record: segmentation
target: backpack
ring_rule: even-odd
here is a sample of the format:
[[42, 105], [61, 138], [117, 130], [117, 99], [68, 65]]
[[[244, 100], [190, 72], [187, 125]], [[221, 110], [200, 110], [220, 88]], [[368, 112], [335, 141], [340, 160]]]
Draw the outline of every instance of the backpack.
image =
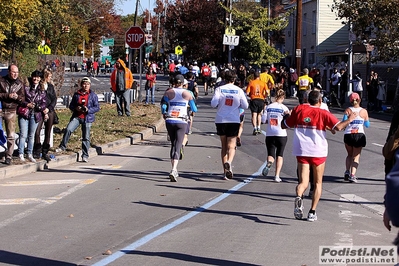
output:
[[394, 226], [399, 227], [399, 153], [394, 154], [396, 158], [396, 162], [390, 173], [387, 175], [385, 181], [386, 181], [386, 185], [385, 204], [386, 210], [388, 214], [390, 220]]

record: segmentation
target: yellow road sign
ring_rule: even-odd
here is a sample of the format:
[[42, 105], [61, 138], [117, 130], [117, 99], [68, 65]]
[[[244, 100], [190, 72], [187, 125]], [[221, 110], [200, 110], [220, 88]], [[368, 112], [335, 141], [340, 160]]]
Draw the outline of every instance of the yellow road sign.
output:
[[227, 27], [225, 30], [225, 35], [230, 35], [231, 36], [232, 35], [236, 35], [236, 33], [235, 29], [234, 29], [231, 27]]

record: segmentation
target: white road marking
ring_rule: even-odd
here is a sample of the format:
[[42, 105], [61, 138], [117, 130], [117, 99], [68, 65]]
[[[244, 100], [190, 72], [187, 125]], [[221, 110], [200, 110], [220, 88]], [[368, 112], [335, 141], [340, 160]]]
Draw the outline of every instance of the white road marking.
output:
[[40, 202], [39, 204], [33, 207], [10, 218], [0, 222], [0, 228], [2, 228], [10, 224], [26, 217], [33, 213], [34, 213], [40, 210], [49, 205], [54, 203], [63, 198], [79, 190], [89, 184], [93, 183], [98, 180], [92, 179], [86, 179], [88, 180], [83, 180], [77, 185], [73, 187], [72, 187], [66, 191], [59, 194], [53, 197], [48, 198], [44, 199], [37, 199], [33, 198], [23, 199], [16, 199], [16, 201], [21, 201], [22, 203], [25, 199], [25, 202], [32, 203], [36, 201], [36, 202]]
[[354, 202], [359, 204], [364, 207], [371, 210], [381, 216], [383, 215], [385, 209], [384, 206], [376, 204], [371, 204], [368, 200], [358, 196], [354, 194], [341, 194], [341, 200], [345, 200], [350, 202]]
[[235, 192], [239, 190], [261, 174], [262, 170], [266, 165], [265, 162], [258, 170], [256, 173], [252, 174], [252, 176], [227, 191], [228, 192], [223, 193], [214, 199], [203, 205], [195, 210], [190, 212], [174, 221], [146, 235], [141, 238], [109, 256], [92, 265], [95, 266], [104, 266], [109, 264], [113, 262], [132, 251], [138, 248], [148, 242], [156, 238], [177, 226], [183, 223], [197, 215], [206, 210], [225, 199], [229, 196]]
[[70, 184], [81, 183], [82, 181], [83, 180], [73, 179], [68, 179], [66, 180], [45, 180], [39, 181], [41, 180], [33, 181], [28, 181], [12, 182], [8, 182], [4, 184], [0, 184], [0, 186], [6, 187], [15, 186], [24, 186], [43, 185], [55, 185]]
[[383, 147], [384, 145], [376, 143], [372, 143], [372, 145], [379, 146], [379, 147]]

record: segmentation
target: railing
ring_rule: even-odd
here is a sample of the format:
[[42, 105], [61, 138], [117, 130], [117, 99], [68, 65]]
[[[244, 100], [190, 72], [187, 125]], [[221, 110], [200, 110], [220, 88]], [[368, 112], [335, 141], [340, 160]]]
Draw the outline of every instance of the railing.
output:
[[[102, 92], [104, 93], [97, 94], [99, 102], [102, 103], [107, 103], [111, 104], [115, 102], [115, 97], [113, 92]], [[71, 100], [73, 96], [67, 95], [59, 97], [57, 100], [56, 109], [59, 109], [68, 108]], [[137, 99], [137, 90], [135, 89], [131, 89], [130, 91], [129, 89], [131, 102], [135, 102]]]

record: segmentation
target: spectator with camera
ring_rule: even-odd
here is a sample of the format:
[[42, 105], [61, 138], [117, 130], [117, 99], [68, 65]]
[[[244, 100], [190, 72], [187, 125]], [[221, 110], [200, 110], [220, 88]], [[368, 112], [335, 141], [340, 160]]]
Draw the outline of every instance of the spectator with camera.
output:
[[82, 162], [88, 162], [89, 155], [90, 141], [90, 131], [92, 124], [95, 120], [95, 113], [99, 111], [100, 109], [97, 95], [90, 89], [91, 81], [87, 76], [81, 80], [81, 87], [78, 91], [74, 93], [69, 108], [73, 113], [69, 123], [68, 124], [59, 148], [56, 149], [56, 152], [65, 151], [71, 135], [78, 127], [80, 125], [82, 125]]

